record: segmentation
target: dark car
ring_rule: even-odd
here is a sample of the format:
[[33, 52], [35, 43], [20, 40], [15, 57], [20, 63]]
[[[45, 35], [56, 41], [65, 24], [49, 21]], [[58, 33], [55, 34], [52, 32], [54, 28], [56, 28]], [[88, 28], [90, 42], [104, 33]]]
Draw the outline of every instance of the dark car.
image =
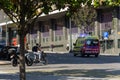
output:
[[4, 55], [2, 51], [4, 50], [2, 49], [6, 46], [3, 45], [0, 45], [0, 59], [2, 59]]
[[4, 47], [4, 45], [0, 45], [0, 53], [1, 51]]
[[0, 59], [6, 60], [10, 60], [10, 51], [13, 50], [16, 52], [17, 52], [17, 48], [19, 47], [13, 46], [4, 46], [1, 50], [0, 55]]
[[4, 45], [5, 46], [6, 45], [6, 41], [2, 39], [2, 41], [0, 38], [0, 45]]

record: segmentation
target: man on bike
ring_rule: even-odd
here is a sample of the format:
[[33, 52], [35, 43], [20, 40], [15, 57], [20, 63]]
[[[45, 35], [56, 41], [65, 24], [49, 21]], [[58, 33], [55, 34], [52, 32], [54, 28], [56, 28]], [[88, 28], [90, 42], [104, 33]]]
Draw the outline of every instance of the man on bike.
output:
[[35, 58], [36, 60], [40, 60], [41, 58], [41, 44], [40, 46], [37, 42], [35, 46], [33, 46], [32, 50], [35, 55]]

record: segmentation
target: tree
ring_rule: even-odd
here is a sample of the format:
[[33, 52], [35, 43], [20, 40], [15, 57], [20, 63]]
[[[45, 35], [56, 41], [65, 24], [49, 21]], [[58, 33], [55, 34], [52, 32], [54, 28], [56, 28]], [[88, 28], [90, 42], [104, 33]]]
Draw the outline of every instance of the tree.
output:
[[[85, 29], [90, 29], [94, 27], [94, 23], [96, 19], [97, 15], [96, 11], [93, 6], [89, 6], [85, 5], [84, 7], [79, 8], [77, 12], [74, 13], [74, 15], [72, 15], [72, 19], [76, 24], [77, 25], [79, 26], [77, 27], [84, 28], [84, 32], [86, 32]], [[88, 31], [87, 31], [88, 33], [90, 32]]]
[[[25, 55], [24, 57], [25, 50], [24, 45], [25, 47], [24, 43], [24, 39], [27, 33], [31, 27], [26, 25], [30, 24], [33, 25], [36, 20], [42, 13], [49, 14], [49, 12], [54, 10], [55, 9], [59, 9], [59, 10], [66, 7], [66, 6], [69, 7], [69, 10], [74, 9], [74, 10], [78, 8], [80, 5], [80, 4], [85, 2], [87, 0], [0, 0], [0, 9], [2, 9], [9, 17], [17, 26], [18, 35], [19, 35], [20, 51], [20, 63], [19, 67], [20, 73], [20, 80], [26, 80], [25, 65]], [[54, 9], [52, 8], [53, 4], [55, 6]]]
[[[58, 9], [60, 10], [62, 8], [68, 7], [68, 14], [70, 14], [72, 12], [78, 11], [76, 10], [80, 8], [78, 7], [81, 7], [81, 4], [86, 4], [91, 5], [92, 1], [93, 0], [0, 0], [0, 9], [2, 9], [9, 17], [17, 26], [18, 33], [19, 37], [20, 47], [20, 67], [19, 65], [20, 71], [20, 80], [26, 80], [25, 65], [25, 59], [24, 55], [25, 51], [24, 44], [24, 38], [29, 30], [30, 26], [26, 26], [29, 24], [35, 25], [34, 24], [34, 23], [36, 20], [42, 13], [49, 14], [49, 12], [54, 11], [52, 10]], [[53, 9], [52, 7], [54, 4], [55, 8]], [[119, 0], [117, 0], [118, 2], [119, 4], [120, 2]], [[99, 0], [94, 0], [97, 1]], [[109, 0], [112, 1], [114, 0]]]

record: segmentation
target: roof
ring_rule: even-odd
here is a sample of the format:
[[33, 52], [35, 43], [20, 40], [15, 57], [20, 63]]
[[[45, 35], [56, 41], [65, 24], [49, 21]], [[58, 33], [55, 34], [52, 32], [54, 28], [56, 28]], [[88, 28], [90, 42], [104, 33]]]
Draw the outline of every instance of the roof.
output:
[[[68, 9], [68, 7], [66, 7], [66, 8], [58, 10], [55, 10], [51, 12], [48, 13], [50, 14], [44, 14], [44, 13], [39, 16], [39, 17], [43, 17], [50, 15], [48, 16], [54, 15], [58, 13], [66, 12]], [[4, 22], [0, 22], [0, 26], [9, 25], [7, 24], [12, 24], [14, 22], [10, 21], [6, 21], [8, 22], [5, 21]], [[48, 18], [49, 17], [47, 17], [47, 18]]]

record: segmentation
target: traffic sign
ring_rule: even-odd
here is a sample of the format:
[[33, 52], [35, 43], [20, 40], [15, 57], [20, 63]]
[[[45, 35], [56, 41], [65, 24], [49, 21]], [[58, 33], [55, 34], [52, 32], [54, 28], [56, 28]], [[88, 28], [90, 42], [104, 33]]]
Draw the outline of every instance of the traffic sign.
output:
[[109, 33], [108, 32], [104, 32], [103, 35], [104, 39], [108, 39], [109, 35]]

